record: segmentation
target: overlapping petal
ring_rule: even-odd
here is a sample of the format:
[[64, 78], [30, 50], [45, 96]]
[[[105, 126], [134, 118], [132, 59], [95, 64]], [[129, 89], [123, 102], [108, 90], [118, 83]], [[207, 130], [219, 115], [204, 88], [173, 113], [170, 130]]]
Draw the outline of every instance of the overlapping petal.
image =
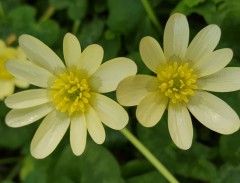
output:
[[189, 113], [187, 109], [185, 104], [181, 103], [174, 104], [171, 102], [170, 101], [168, 108], [168, 126], [170, 134], [171, 137], [174, 143], [180, 148], [185, 150], [190, 148], [192, 143], [193, 135], [193, 128], [191, 118]]
[[222, 134], [230, 134], [235, 132], [239, 129], [240, 125], [240, 121], [238, 116], [232, 108], [222, 100], [219, 98], [207, 92], [203, 91], [195, 91], [195, 96], [191, 97], [191, 98], [187, 106], [190, 111], [196, 118], [200, 122], [207, 127], [212, 130]]
[[46, 116], [38, 128], [32, 140], [30, 150], [31, 148], [31, 153], [34, 157], [38, 159], [42, 159], [46, 157], [53, 152], [53, 151], [57, 146], [63, 137], [66, 132], [68, 128], [70, 123], [70, 119], [67, 115], [67, 114], [56, 111], [53, 111]]
[[148, 94], [157, 90], [159, 85], [159, 80], [155, 77], [148, 75], [133, 75], [135, 76], [130, 76], [120, 82], [117, 88], [116, 93], [117, 99], [120, 104], [125, 106], [129, 106], [138, 105], [142, 99], [148, 95]]
[[189, 29], [188, 22], [186, 18], [183, 14], [175, 13], [169, 19], [166, 24], [164, 32], [164, 52], [165, 58], [169, 61], [176, 61], [176, 59], [182, 60], [185, 55], [188, 46], [189, 36]]
[[132, 75], [136, 74], [137, 70], [137, 66], [134, 62], [127, 58], [121, 57], [119, 57], [111, 60], [102, 64], [99, 68], [92, 76], [89, 81], [89, 82], [91, 86], [91, 90], [95, 92], [102, 93], [110, 92], [116, 90], [117, 86], [121, 80], [131, 75]]
[[167, 106], [168, 102], [169, 99], [166, 97], [162, 95], [159, 95], [159, 92], [154, 92], [152, 93], [151, 93], [144, 98], [137, 107], [136, 114], [136, 116], [138, 120], [143, 126], [147, 127], [151, 127], [155, 125], [159, 122]]

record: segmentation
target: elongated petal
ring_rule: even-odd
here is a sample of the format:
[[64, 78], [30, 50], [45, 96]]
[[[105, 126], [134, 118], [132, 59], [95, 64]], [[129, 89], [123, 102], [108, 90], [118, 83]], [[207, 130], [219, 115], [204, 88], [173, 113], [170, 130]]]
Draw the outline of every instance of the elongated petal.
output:
[[20, 35], [19, 41], [20, 47], [23, 49], [27, 56], [31, 61], [32, 62], [44, 68], [52, 73], [58, 74], [63, 72], [65, 69], [65, 67], [63, 63], [59, 57], [46, 45], [42, 42], [34, 37], [29, 35], [22, 35], [21, 37]]
[[9, 112], [6, 116], [5, 120], [7, 125], [11, 127], [21, 127], [32, 123], [40, 119], [45, 116], [49, 113], [54, 110], [54, 108], [51, 104], [47, 103], [48, 104], [44, 104], [33, 107], [22, 109], [14, 109]]
[[148, 95], [150, 93], [157, 90], [159, 85], [159, 80], [155, 77], [147, 75], [137, 75], [133, 76], [130, 76], [120, 82], [117, 88], [116, 93], [117, 99], [121, 105], [127, 106], [131, 106], [138, 105], [142, 99]]
[[64, 37], [63, 43], [63, 47], [64, 57], [66, 64], [69, 67], [67, 68], [74, 69], [72, 68], [76, 67], [78, 59], [80, 58], [81, 53], [81, 49], [80, 44], [77, 38], [73, 34], [69, 33], [67, 33]]
[[174, 104], [171, 102], [169, 103], [168, 112], [168, 126], [170, 134], [171, 137], [174, 143], [180, 148], [186, 150], [190, 148], [192, 143], [193, 135], [193, 130], [191, 118], [189, 113], [185, 105], [180, 103]]
[[194, 67], [198, 72], [198, 77], [201, 77], [209, 75], [217, 72], [224, 68], [231, 60], [233, 56], [233, 53], [231, 49], [225, 48], [224, 49], [220, 49], [213, 52], [207, 57], [196, 63], [196, 65], [194, 65]]
[[74, 154], [78, 156], [82, 154], [85, 148], [86, 144], [87, 135], [87, 131], [86, 120], [84, 114], [81, 113], [81, 114], [73, 116], [71, 120], [70, 131], [70, 141], [71, 147], [73, 151]]
[[103, 93], [104, 93], [116, 90], [117, 86], [121, 80], [131, 75], [135, 75], [137, 71], [137, 67], [135, 63], [129, 59], [128, 58], [120, 57], [121, 58], [116, 58], [102, 64], [99, 68], [92, 76], [89, 81], [91, 86], [91, 88], [94, 92]]
[[10, 96], [5, 99], [5, 103], [9, 108], [13, 108], [18, 109], [31, 107], [46, 103], [50, 101], [51, 100], [46, 89], [31, 89], [33, 90], [28, 90], [16, 93]]
[[15, 85], [20, 88], [28, 88], [29, 87], [29, 83], [26, 82], [19, 79], [15, 78]]
[[195, 96], [191, 97], [191, 98], [187, 106], [190, 111], [196, 118], [200, 122], [207, 127], [212, 130], [222, 134], [230, 134], [235, 132], [239, 129], [240, 125], [240, 121], [238, 116], [232, 108], [222, 100], [219, 98], [207, 92], [203, 91], [195, 91]]
[[78, 69], [82, 70], [82, 72], [85, 72], [88, 77], [92, 75], [99, 67], [102, 61], [103, 57], [103, 49], [100, 45], [94, 44], [93, 44], [84, 49], [84, 50], [81, 55], [78, 61]]
[[91, 93], [91, 104], [94, 109], [97, 113], [100, 118], [100, 119], [104, 124], [113, 129], [120, 130], [124, 128], [127, 125], [129, 118], [127, 113], [122, 106], [121, 106], [117, 103], [111, 99], [103, 95], [95, 93]]
[[166, 62], [165, 57], [162, 50], [161, 46], [159, 44], [154, 38], [148, 36], [141, 39], [140, 46], [139, 50], [143, 61], [146, 66], [152, 71], [156, 73], [158, 72], [159, 66], [165, 62]]
[[184, 56], [186, 52], [188, 46], [189, 36], [189, 29], [188, 22], [186, 18], [187, 17], [181, 14], [177, 13], [172, 15], [171, 16], [167, 22], [166, 25], [164, 32], [164, 54], [167, 60], [172, 60], [179, 59], [177, 58], [183, 59]]
[[6, 63], [6, 67], [9, 72], [14, 76], [17, 78], [32, 84], [41, 87], [48, 87], [48, 82], [52, 79], [56, 77], [46, 70], [30, 62], [24, 62], [13, 60], [11, 60]]
[[151, 93], [144, 98], [137, 107], [136, 114], [136, 116], [138, 120], [143, 126], [147, 127], [151, 127], [157, 124], [160, 120], [167, 106], [168, 102], [168, 98], [164, 96], [159, 94], [159, 92], [153, 92], [155, 93]]
[[238, 67], [228, 67], [224, 68], [220, 71], [216, 73], [199, 79], [197, 82], [198, 87], [204, 90], [212, 91], [217, 92], [228, 92], [233, 91], [240, 90], [240, 79], [239, 81], [240, 75], [240, 68]]
[[14, 85], [14, 81], [12, 80], [4, 80], [0, 79], [0, 87], [1, 85], [0, 94], [0, 100], [2, 100], [7, 96], [11, 95], [14, 91], [15, 86]]
[[59, 143], [68, 129], [70, 122], [70, 118], [64, 113], [59, 112], [57, 111], [53, 111], [44, 119], [39, 127], [36, 132], [31, 143], [31, 153], [34, 157], [38, 159], [42, 159], [46, 157], [53, 152], [53, 151]]
[[208, 26], [201, 30], [194, 38], [190, 44], [187, 50], [186, 57], [185, 59], [194, 62], [192, 63], [196, 63], [203, 58], [207, 56], [214, 50], [218, 43], [220, 39], [221, 33], [220, 28], [216, 25], [208, 25]]
[[102, 144], [104, 142], [105, 138], [105, 131], [100, 119], [98, 115], [95, 111], [91, 106], [89, 106], [85, 114], [87, 126], [88, 131], [93, 140], [98, 144]]

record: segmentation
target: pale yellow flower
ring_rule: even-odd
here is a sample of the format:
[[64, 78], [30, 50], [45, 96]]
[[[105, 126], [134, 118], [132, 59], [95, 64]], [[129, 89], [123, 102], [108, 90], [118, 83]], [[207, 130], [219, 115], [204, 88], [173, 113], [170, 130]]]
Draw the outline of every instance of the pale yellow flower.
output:
[[192, 143], [193, 131], [191, 117], [189, 111], [199, 121], [208, 128], [222, 134], [230, 134], [238, 130], [240, 126], [239, 118], [233, 109], [220, 99], [207, 91], [220, 92], [226, 92], [240, 90], [240, 68], [232, 67], [223, 68], [229, 63], [232, 58], [233, 54], [231, 49], [225, 48], [214, 51], [219, 41], [221, 32], [217, 25], [210, 25], [201, 30], [195, 37], [188, 46], [189, 36], [189, 28], [187, 20], [185, 16], [177, 13], [171, 16], [167, 22], [164, 33], [164, 51], [157, 41], [151, 37], [144, 37], [140, 43], [140, 53], [144, 63], [151, 71], [155, 73], [155, 76], [145, 75], [141, 75], [131, 76], [121, 81], [117, 89], [117, 98], [121, 105], [132, 106], [137, 105], [136, 115], [139, 122], [146, 127], [152, 127], [158, 123], [166, 108], [168, 111], [168, 126], [171, 138], [178, 147], [182, 149], [189, 149]]
[[43, 158], [49, 155], [57, 146], [63, 137], [70, 125], [70, 143], [74, 154], [79, 155], [84, 151], [86, 143], [87, 131], [95, 142], [99, 144], [103, 143], [105, 139], [105, 133], [103, 123], [113, 129], [119, 130], [125, 127], [128, 121], [128, 114], [120, 105], [111, 99], [101, 94], [115, 90], [120, 80], [128, 76], [136, 74], [137, 68], [135, 63], [129, 59], [122, 57], [116, 58], [102, 64], [103, 55], [103, 51], [102, 47], [96, 44], [90, 45], [81, 53], [80, 45], [76, 37], [69, 33], [65, 35], [63, 43], [63, 49], [66, 66], [53, 51], [39, 40], [29, 35], [22, 35], [19, 40], [19, 44], [30, 60], [29, 62], [20, 62], [16, 60], [7, 62], [6, 66], [9, 72], [15, 76], [41, 88], [20, 92], [6, 98], [5, 102], [8, 107], [13, 108], [6, 116], [6, 124], [12, 127], [18, 127], [30, 124], [45, 116], [42, 122], [34, 136], [31, 145], [31, 152], [34, 157], [39, 158]]
[[30, 85], [28, 83], [21, 80], [17, 79], [13, 76], [6, 70], [5, 65], [6, 61], [12, 59], [18, 59], [22, 61], [26, 61], [27, 59], [25, 55], [21, 49], [19, 48], [14, 48], [6, 46], [5, 42], [2, 40], [0, 40], [0, 89], [0, 100], [3, 100], [6, 96], [10, 95], [14, 92], [15, 86], [19, 87], [20, 88], [26, 88]]

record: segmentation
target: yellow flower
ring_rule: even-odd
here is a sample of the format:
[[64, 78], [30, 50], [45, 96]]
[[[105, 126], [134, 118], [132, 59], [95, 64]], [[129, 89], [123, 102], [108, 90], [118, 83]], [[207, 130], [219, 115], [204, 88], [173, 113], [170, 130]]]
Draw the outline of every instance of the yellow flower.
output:
[[235, 111], [223, 101], [205, 90], [216, 92], [226, 92], [240, 90], [240, 68], [229, 67], [223, 68], [228, 64], [232, 58], [233, 54], [231, 49], [225, 48], [214, 51], [219, 41], [221, 32], [217, 25], [210, 25], [201, 30], [195, 37], [188, 46], [189, 36], [189, 29], [187, 20], [185, 16], [177, 13], [171, 16], [167, 22], [164, 33], [164, 51], [155, 39], [148, 37], [144, 37], [140, 43], [140, 53], [144, 63], [149, 69], [155, 73], [155, 76], [143, 75], [130, 76], [119, 83], [117, 90], [117, 98], [121, 105], [132, 106], [137, 105], [136, 115], [139, 122], [146, 127], [152, 127], [158, 123], [166, 108], [168, 111], [168, 126], [171, 138], [178, 147], [182, 149], [189, 149], [192, 143], [193, 131], [191, 118], [189, 111], [199, 121], [208, 128], [222, 134], [230, 134], [238, 130], [240, 126], [239, 118]]
[[6, 65], [9, 72], [15, 76], [41, 88], [42, 89], [34, 89], [17, 93], [6, 98], [5, 102], [8, 107], [13, 108], [6, 116], [6, 124], [12, 127], [18, 127], [30, 124], [45, 116], [42, 122], [34, 136], [31, 145], [31, 152], [34, 157], [39, 158], [43, 158], [49, 155], [57, 146], [70, 125], [70, 143], [74, 154], [79, 155], [84, 151], [86, 143], [87, 131], [95, 142], [99, 144], [103, 143], [105, 139], [105, 133], [102, 122], [103, 123], [113, 129], [119, 130], [125, 127], [128, 121], [128, 114], [120, 105], [111, 99], [101, 94], [115, 90], [120, 80], [128, 76], [136, 74], [137, 68], [135, 63], [129, 59], [122, 57], [113, 59], [101, 65], [103, 57], [103, 51], [102, 47], [96, 44], [90, 45], [81, 53], [80, 45], [76, 37], [69, 33], [65, 35], [63, 43], [63, 50], [66, 67], [57, 55], [48, 47], [37, 39], [29, 35], [22, 35], [19, 39], [19, 44], [30, 60], [30, 62], [8, 61]]
[[12, 59], [18, 59], [22, 61], [26, 61], [27, 60], [25, 55], [21, 49], [19, 48], [17, 48], [7, 47], [3, 40], [0, 40], [0, 87], [1, 85], [0, 94], [0, 100], [3, 100], [6, 96], [11, 95], [14, 91], [15, 85], [18, 87], [22, 88], [26, 88], [30, 85], [29, 84], [21, 80], [15, 78], [6, 70], [5, 65], [6, 61]]

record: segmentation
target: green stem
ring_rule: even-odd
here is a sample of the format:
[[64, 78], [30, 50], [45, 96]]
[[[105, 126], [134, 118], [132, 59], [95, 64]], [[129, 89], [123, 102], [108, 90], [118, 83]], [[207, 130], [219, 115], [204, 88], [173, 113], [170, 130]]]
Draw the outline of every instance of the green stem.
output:
[[80, 22], [81, 21], [78, 20], [74, 21], [74, 22], [72, 30], [72, 33], [76, 35], [80, 26]]
[[8, 158], [0, 159], [0, 165], [3, 164], [10, 164], [18, 161], [21, 159], [18, 157], [10, 157], [12, 158]]
[[149, 0], [141, 0], [142, 3], [144, 7], [146, 12], [147, 12], [148, 16], [157, 29], [158, 29], [160, 33], [163, 33], [163, 29], [156, 16], [151, 6], [148, 1]]
[[179, 183], [179, 182], [164, 166], [147, 148], [129, 131], [125, 128], [126, 129], [121, 130], [122, 134], [140, 151], [152, 164], [170, 183]]
[[6, 180], [11, 180], [15, 178], [13, 177], [16, 177], [20, 170], [22, 165], [22, 161], [19, 161], [13, 168], [8, 175], [7, 174]]
[[51, 6], [49, 6], [47, 10], [45, 12], [40, 19], [40, 21], [44, 21], [48, 19], [54, 14], [55, 10], [55, 8]]
[[5, 13], [2, 5], [2, 1], [0, 0], [0, 18], [4, 19], [5, 17]]

